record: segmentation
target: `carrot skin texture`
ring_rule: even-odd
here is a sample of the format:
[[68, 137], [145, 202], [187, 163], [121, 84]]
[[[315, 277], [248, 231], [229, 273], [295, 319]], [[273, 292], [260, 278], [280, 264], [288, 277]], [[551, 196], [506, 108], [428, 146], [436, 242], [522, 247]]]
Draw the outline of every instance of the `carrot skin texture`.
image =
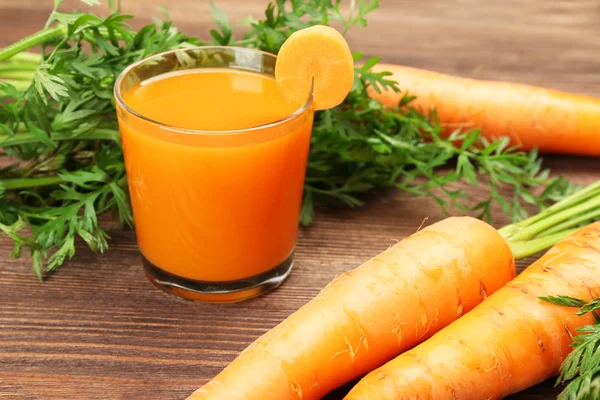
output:
[[366, 373], [427, 338], [478, 304], [489, 294], [498, 289], [515, 276], [515, 266], [510, 248], [498, 232], [486, 223], [470, 217], [450, 218], [419, 231], [354, 270], [339, 276], [312, 300], [248, 347], [231, 364], [209, 383], [194, 393], [189, 399], [268, 400], [304, 399], [319, 399], [335, 388]]
[[600, 99], [517, 83], [468, 79], [415, 68], [389, 64], [378, 64], [373, 70], [393, 72], [389, 79], [399, 82], [401, 93], [387, 91], [379, 94], [372, 90], [370, 96], [389, 106], [396, 106], [405, 92], [416, 97], [411, 106], [427, 114], [435, 109], [440, 122], [446, 128], [445, 132], [450, 133], [461, 126], [465, 129], [480, 128], [482, 136], [490, 140], [509, 136], [511, 145], [520, 145], [522, 150], [531, 150], [536, 148], [545, 153], [559, 153], [600, 156]]
[[499, 399], [530, 387], [559, 373], [560, 366], [568, 354], [576, 328], [595, 323], [590, 315], [574, 316], [576, 309], [552, 305], [539, 300], [538, 296], [567, 295], [588, 301], [600, 295], [600, 222], [583, 228], [559, 243], [512, 281], [492, 295], [469, 313], [440, 331], [426, 342], [404, 353], [367, 375], [350, 392], [344, 400], [364, 400], [368, 399], [397, 400], [435, 399], [440, 400]]

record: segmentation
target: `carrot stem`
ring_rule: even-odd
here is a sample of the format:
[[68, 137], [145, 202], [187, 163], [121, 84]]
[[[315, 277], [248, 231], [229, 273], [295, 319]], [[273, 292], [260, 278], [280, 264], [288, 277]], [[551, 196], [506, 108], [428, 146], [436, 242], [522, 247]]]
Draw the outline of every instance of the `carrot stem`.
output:
[[6, 190], [17, 189], [23, 189], [44, 186], [53, 185], [64, 182], [63, 178], [59, 176], [49, 176], [47, 177], [36, 177], [20, 178], [0, 180], [0, 186]]
[[600, 180], [588, 186], [583, 188], [539, 213], [525, 220], [504, 227], [499, 230], [500, 234], [506, 239], [513, 250], [516, 259], [527, 257], [547, 248], [575, 231], [578, 226], [588, 223], [600, 218]]
[[509, 241], [509, 245], [513, 253], [514, 258], [518, 260], [531, 256], [552, 246], [561, 240], [573, 233], [579, 229], [569, 229], [562, 231], [556, 232], [551, 235], [540, 237], [526, 241]]
[[[112, 129], [104, 129], [100, 128], [92, 131], [76, 135], [70, 133], [53, 133], [49, 138], [55, 141], [62, 141], [75, 140], [79, 141], [84, 140], [104, 140], [113, 141], [119, 144], [119, 131]], [[39, 143], [39, 138], [31, 133], [24, 132], [14, 135], [0, 135], [0, 146], [5, 147]]]
[[19, 63], [3, 62], [5, 63], [0, 63], [0, 73], [3, 74], [7, 72], [12, 72], [19, 71], [24, 72], [24, 71], [28, 72], [32, 72], [36, 69], [36, 64], [24, 63]]
[[589, 200], [571, 207], [549, 216], [531, 225], [524, 228], [510, 238], [515, 241], [532, 239], [544, 232], [565, 221], [568, 221], [572, 218], [576, 218], [582, 214], [597, 209], [600, 205], [600, 195]]
[[22, 65], [27, 64], [31, 65], [36, 66], [40, 63], [42, 59], [41, 55], [42, 54], [24, 51], [13, 56], [7, 61], [10, 63], [17, 63]]
[[31, 83], [31, 81], [20, 80], [14, 79], [4, 79], [0, 76], [0, 83], [7, 83], [13, 86], [19, 91], [24, 91], [28, 89]]
[[555, 213], [569, 208], [575, 204], [585, 201], [600, 194], [600, 180], [578, 191], [547, 208], [534, 216], [519, 222], [512, 224], [500, 229], [501, 233], [504, 232], [508, 233], [511, 232], [515, 232], [524, 227], [529, 226]]
[[594, 209], [577, 217], [566, 221], [553, 227], [538, 235], [538, 237], [545, 237], [550, 235], [578, 225], [582, 223], [594, 220], [600, 218], [600, 209]]
[[30, 82], [33, 78], [33, 71], [21, 70], [13, 70], [11, 71], [7, 70], [3, 72], [0, 68], [0, 79], [12, 79], [17, 80], [26, 81]]
[[65, 35], [67, 28], [64, 26], [59, 25], [51, 28], [47, 28], [14, 43], [4, 48], [0, 49], [0, 61], [6, 60], [24, 51], [33, 47], [59, 38]]

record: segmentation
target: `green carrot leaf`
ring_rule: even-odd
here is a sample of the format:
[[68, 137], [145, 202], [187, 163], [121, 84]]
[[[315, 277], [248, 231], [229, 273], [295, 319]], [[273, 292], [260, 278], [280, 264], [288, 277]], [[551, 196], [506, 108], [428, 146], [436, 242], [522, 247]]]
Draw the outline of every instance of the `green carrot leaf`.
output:
[[558, 397], [558, 400], [597, 399], [600, 394], [600, 319], [595, 312], [600, 308], [600, 298], [596, 298], [588, 302], [568, 296], [552, 296], [540, 297], [540, 300], [559, 306], [579, 308], [574, 314], [580, 316], [591, 312], [597, 325], [584, 326], [577, 329], [578, 335], [574, 337], [571, 346], [573, 350], [566, 358], [560, 368], [560, 375], [556, 382], [556, 386], [567, 384]]
[[215, 41], [215, 44], [223, 45], [224, 46], [229, 45], [232, 40], [233, 36], [233, 29], [231, 24], [226, 13], [224, 13], [221, 9], [211, 2], [210, 4], [211, 8], [211, 16], [214, 23], [219, 28], [220, 32], [215, 29], [210, 30], [211, 35]]
[[568, 296], [541, 296], [540, 300], [556, 305], [567, 307], [574, 307], [581, 308], [587, 304], [582, 300]]
[[44, 63], [38, 66], [33, 76], [35, 88], [40, 96], [46, 104], [46, 94], [49, 94], [55, 101], [60, 101], [60, 99], [68, 96], [68, 91], [63, 79], [56, 75], [51, 74], [47, 71], [52, 67], [48, 64]]

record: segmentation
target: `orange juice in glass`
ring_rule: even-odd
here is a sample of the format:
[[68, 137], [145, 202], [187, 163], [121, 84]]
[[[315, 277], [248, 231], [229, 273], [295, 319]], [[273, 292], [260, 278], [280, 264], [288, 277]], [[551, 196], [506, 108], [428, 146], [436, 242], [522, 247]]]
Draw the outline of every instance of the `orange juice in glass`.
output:
[[143, 257], [146, 274], [156, 286], [185, 298], [203, 301], [224, 302], [237, 301], [252, 297], [279, 285], [291, 272], [313, 117], [312, 97], [300, 108], [288, 104], [278, 91], [274, 76], [276, 56], [255, 50], [227, 47], [201, 47], [171, 51], [155, 55], [130, 66], [119, 77], [115, 86], [115, 96], [138, 244]]

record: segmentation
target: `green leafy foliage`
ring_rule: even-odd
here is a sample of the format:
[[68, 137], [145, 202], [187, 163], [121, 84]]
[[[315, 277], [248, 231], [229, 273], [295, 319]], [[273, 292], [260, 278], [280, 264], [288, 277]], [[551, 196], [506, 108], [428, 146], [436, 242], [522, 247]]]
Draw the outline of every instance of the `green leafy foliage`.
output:
[[[351, 206], [363, 204], [357, 195], [377, 187], [397, 187], [407, 192], [432, 199], [444, 210], [453, 207], [464, 213], [475, 212], [478, 217], [492, 221], [492, 203], [497, 202], [514, 221], [527, 216], [523, 203], [544, 208], [548, 201], [562, 198], [569, 189], [569, 184], [562, 179], [549, 179], [547, 170], [541, 170], [541, 161], [535, 152], [527, 153], [508, 147], [508, 139], [501, 139], [490, 143], [481, 137], [479, 131], [455, 131], [448, 137], [441, 136], [441, 126], [410, 107], [411, 97], [404, 95], [398, 108], [389, 109], [365, 95], [367, 88], [372, 86], [376, 90], [398, 90], [396, 84], [387, 79], [389, 72], [374, 73], [370, 70], [379, 60], [371, 58], [358, 68], [354, 87], [341, 107], [320, 112], [315, 116], [305, 191], [314, 193], [314, 200], [324, 200], [323, 197], [335, 198]], [[488, 186], [489, 198], [471, 206], [467, 194], [457, 187], [460, 182]], [[506, 200], [501, 194], [502, 188], [512, 188], [512, 197]], [[543, 196], [535, 196], [531, 189], [541, 186], [546, 188]], [[310, 221], [310, 217], [304, 214], [302, 221]]]
[[65, 35], [54, 49], [41, 55], [43, 59], [31, 72], [31, 84], [25, 91], [20, 91], [12, 85], [4, 83], [0, 86], [0, 97], [4, 102], [0, 107], [0, 138], [7, 156], [21, 160], [22, 166], [1, 170], [0, 183], [4, 190], [0, 196], [0, 229], [15, 242], [14, 257], [20, 256], [22, 247], [29, 247], [37, 276], [41, 277], [44, 270], [51, 271], [75, 255], [75, 240], [78, 236], [95, 252], [102, 253], [107, 247], [108, 235], [101, 225], [99, 217], [105, 213], [116, 215], [122, 225], [131, 226], [133, 222], [128, 196], [122, 151], [120, 144], [112, 92], [115, 79], [126, 66], [151, 54], [188, 44], [187, 37], [178, 32], [169, 22], [146, 26], [136, 33], [126, 23], [128, 16], [115, 14], [102, 18], [89, 14], [61, 14], [54, 12], [50, 18], [64, 24]]
[[[6, 156], [19, 162], [0, 171], [0, 229], [15, 242], [14, 256], [19, 256], [23, 247], [29, 248], [36, 273], [53, 270], [75, 254], [75, 241], [77, 236], [98, 253], [106, 249], [108, 236], [99, 216], [105, 213], [117, 216], [122, 225], [131, 225], [132, 221], [112, 92], [115, 79], [127, 65], [161, 51], [204, 44], [201, 40], [185, 36], [168, 21], [159, 21], [135, 31], [127, 23], [131, 16], [120, 14], [118, 5], [111, 1], [112, 15], [99, 17], [91, 13], [62, 13], [57, 10], [61, 2], [57, 0], [45, 29], [0, 51], [0, 110], [0, 140]], [[452, 207], [491, 220], [491, 206], [495, 201], [515, 220], [526, 215], [523, 203], [540, 208], [567, 192], [568, 186], [562, 179], [550, 179], [535, 152], [527, 154], [508, 147], [505, 140], [488, 143], [475, 131], [456, 131], [448, 138], [442, 136], [439, 123], [420, 114], [410, 107], [412, 97], [405, 95], [397, 108], [387, 108], [368, 97], [368, 89], [400, 91], [388, 72], [372, 72], [379, 58], [367, 58], [357, 52], [354, 57], [358, 64], [354, 87], [342, 106], [316, 113], [300, 222], [308, 225], [314, 218], [314, 204], [332, 200], [354, 206], [362, 205], [361, 195], [375, 188], [396, 187], [413, 194], [431, 198], [444, 209]], [[312, 25], [335, 23], [344, 33], [353, 26], [366, 27], [368, 14], [379, 6], [379, 0], [349, 1], [349, 8], [339, 0], [277, 0], [268, 4], [262, 19], [246, 19], [247, 33], [237, 41], [227, 14], [211, 4], [214, 28], [209, 31], [212, 44], [243, 46], [277, 53], [281, 45], [293, 32]], [[461, 182], [487, 187], [488, 197], [475, 206], [460, 188]], [[43, 50], [41, 57], [24, 51], [39, 44]], [[513, 194], [509, 199], [500, 195], [506, 189]], [[3, 71], [10, 71], [13, 75], [3, 77]]]
[[567, 357], [561, 367], [561, 373], [557, 381], [557, 386], [569, 382], [559, 396], [558, 400], [594, 400], [600, 398], [600, 317], [596, 314], [600, 307], [600, 298], [596, 298], [589, 302], [566, 296], [550, 296], [540, 298], [552, 304], [567, 307], [575, 307], [580, 308], [575, 314], [580, 316], [591, 312], [596, 324], [582, 327], [576, 330], [581, 334], [575, 336], [572, 344], [573, 350]]
[[211, 29], [210, 33], [214, 40], [216, 44], [220, 45], [225, 46], [230, 44], [233, 38], [233, 28], [229, 21], [227, 14], [220, 9], [212, 3], [211, 4], [212, 20], [218, 28], [220, 32], [216, 29]]

